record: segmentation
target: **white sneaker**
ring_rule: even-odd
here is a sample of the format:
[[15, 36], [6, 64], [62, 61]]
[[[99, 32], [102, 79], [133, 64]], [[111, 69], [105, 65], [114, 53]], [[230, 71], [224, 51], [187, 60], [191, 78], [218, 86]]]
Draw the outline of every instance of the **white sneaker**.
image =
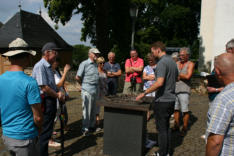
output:
[[54, 141], [49, 141], [49, 142], [48, 146], [51, 147], [60, 147], [61, 145], [62, 144]]
[[156, 144], [156, 141], [150, 140], [151, 139], [146, 139], [146, 142], [145, 147], [150, 149], [151, 148]]

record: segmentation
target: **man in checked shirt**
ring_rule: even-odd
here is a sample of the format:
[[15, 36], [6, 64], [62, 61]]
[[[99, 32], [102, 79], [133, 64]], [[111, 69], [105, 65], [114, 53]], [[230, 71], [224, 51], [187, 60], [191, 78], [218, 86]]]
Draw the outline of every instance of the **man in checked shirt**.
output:
[[208, 117], [207, 124], [206, 136], [207, 140], [206, 151], [206, 156], [216, 156], [220, 155], [223, 156], [227, 156], [234, 155], [234, 67], [233, 69], [234, 63], [234, 54], [229, 53], [225, 53], [220, 55], [215, 58], [215, 73], [217, 78], [225, 87], [217, 96], [210, 106], [207, 116]]

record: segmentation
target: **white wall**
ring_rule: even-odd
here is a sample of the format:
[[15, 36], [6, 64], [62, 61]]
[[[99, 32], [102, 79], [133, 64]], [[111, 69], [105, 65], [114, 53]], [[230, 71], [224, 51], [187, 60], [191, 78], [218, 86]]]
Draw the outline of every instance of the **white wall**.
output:
[[[211, 70], [213, 67], [213, 61], [214, 57], [224, 52], [225, 50], [225, 44], [232, 38], [234, 38], [234, 0], [202, 0], [201, 15], [200, 35], [201, 39], [200, 50], [200, 60], [202, 60], [202, 56], [204, 58], [204, 62], [200, 61], [199, 64], [199, 68], [203, 70], [202, 67], [204, 65], [209, 68], [211, 68], [207, 70]], [[211, 63], [211, 67], [209, 67], [208, 63]]]

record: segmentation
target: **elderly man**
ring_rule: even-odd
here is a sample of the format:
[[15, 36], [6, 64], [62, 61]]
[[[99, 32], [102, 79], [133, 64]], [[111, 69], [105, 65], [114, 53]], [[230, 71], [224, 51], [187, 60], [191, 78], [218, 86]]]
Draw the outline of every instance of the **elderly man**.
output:
[[141, 88], [142, 79], [141, 77], [144, 65], [144, 63], [143, 59], [139, 58], [136, 50], [131, 50], [130, 52], [130, 56], [131, 58], [126, 60], [125, 65], [125, 73], [126, 71], [125, 82], [124, 87], [123, 94], [136, 94], [140, 93], [142, 89]]
[[215, 70], [215, 74], [220, 83], [224, 85], [225, 87], [216, 97], [210, 106], [207, 116], [208, 117], [207, 122], [207, 128], [206, 133], [207, 139], [206, 152], [206, 156], [217, 156], [219, 155], [224, 156], [229, 155], [233, 155], [234, 151], [234, 133], [233, 135], [234, 129], [234, 92], [234, 54], [225, 53], [216, 57], [214, 62]]
[[109, 52], [108, 55], [108, 59], [109, 61], [104, 64], [104, 69], [107, 73], [108, 92], [108, 95], [116, 95], [117, 90], [118, 86], [118, 77], [122, 76], [121, 75], [121, 71], [120, 66], [118, 63], [115, 63], [115, 53], [113, 52]]
[[155, 72], [156, 82], [149, 88], [143, 93], [139, 94], [135, 100], [139, 100], [148, 94], [153, 92], [157, 90], [155, 98], [154, 112], [155, 116], [156, 125], [158, 132], [158, 137], [159, 151], [154, 154], [157, 156], [165, 156], [172, 153], [171, 144], [169, 121], [171, 115], [173, 114], [175, 103], [176, 98], [175, 93], [175, 85], [178, 75], [178, 70], [176, 66], [176, 64], [171, 57], [171, 56], [166, 55], [166, 49], [165, 45], [161, 42], [155, 42], [151, 47], [151, 51], [155, 57], [159, 59]]
[[4, 143], [12, 155], [21, 156], [34, 156], [39, 155], [40, 151], [39, 150], [38, 135], [41, 131], [42, 124], [43, 120], [41, 109], [41, 104], [40, 92], [37, 83], [33, 78], [28, 76], [23, 72], [24, 68], [28, 66], [31, 58], [30, 55], [36, 55], [36, 52], [31, 50], [27, 50], [28, 44], [23, 40], [19, 38], [10, 43], [9, 48], [13, 50], [4, 53], [3, 55], [8, 57], [11, 63], [10, 69], [0, 76], [0, 107], [1, 113], [3, 134], [2, 138]]
[[54, 74], [51, 66], [54, 62], [56, 60], [57, 54], [59, 49], [55, 43], [51, 42], [49, 42], [44, 45], [42, 49], [42, 57], [40, 61], [36, 63], [33, 69], [32, 76], [34, 78], [35, 78], [40, 88], [42, 94], [43, 100], [43, 110], [44, 120], [42, 130], [42, 132], [39, 138], [40, 140], [40, 152], [41, 156], [48, 156], [48, 142], [52, 135], [53, 129], [54, 120], [56, 115], [56, 100], [59, 99], [60, 101], [64, 101], [64, 96], [62, 92], [58, 91], [55, 83]]
[[189, 102], [191, 83], [191, 79], [194, 69], [194, 63], [190, 61], [189, 60], [189, 48], [184, 47], [182, 48], [181, 48], [179, 53], [180, 61], [177, 62], [177, 66], [179, 71], [179, 80], [180, 81], [176, 82], [176, 94], [177, 98], [175, 106], [174, 118], [175, 118], [174, 130], [179, 130], [180, 122], [179, 124], [180, 112], [179, 113], [180, 109], [183, 114], [183, 127], [181, 131], [181, 136], [184, 136], [186, 133], [188, 128], [189, 114], [189, 107], [188, 109]]
[[234, 39], [231, 39], [228, 43], [227, 41], [226, 47], [226, 51], [229, 53], [233, 53], [234, 55]]
[[96, 114], [96, 102], [97, 92], [99, 80], [99, 75], [97, 66], [96, 61], [100, 53], [98, 49], [94, 48], [90, 48], [89, 51], [88, 56], [89, 58], [81, 63], [77, 72], [76, 79], [81, 86], [82, 109], [83, 111], [82, 131], [82, 132], [84, 136], [88, 136], [89, 134], [95, 130]]

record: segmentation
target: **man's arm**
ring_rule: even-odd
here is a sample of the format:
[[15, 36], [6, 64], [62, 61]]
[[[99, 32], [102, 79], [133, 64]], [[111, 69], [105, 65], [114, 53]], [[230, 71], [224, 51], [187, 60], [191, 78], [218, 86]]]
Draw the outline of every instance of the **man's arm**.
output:
[[41, 104], [37, 103], [39, 104], [32, 104], [31, 107], [33, 114], [34, 122], [36, 126], [38, 129], [39, 135], [41, 133], [43, 121], [43, 117], [41, 109]]
[[117, 72], [112, 72], [113, 76], [121, 76], [122, 72], [120, 68]]
[[145, 91], [145, 92], [140, 94], [136, 97], [136, 101], [140, 100], [142, 98], [146, 95], [154, 91], [155, 91], [162, 86], [163, 86], [165, 78], [164, 77], [160, 77], [158, 78], [157, 78], [156, 82], [149, 88], [146, 90]]
[[179, 77], [180, 79], [189, 80], [192, 76], [194, 70], [194, 66], [195, 66], [193, 62], [189, 62], [188, 69], [187, 68], [187, 73], [185, 74], [179, 74]]
[[75, 78], [81, 86], [82, 82], [81, 77], [77, 76]]
[[215, 134], [211, 133], [208, 137], [206, 147], [206, 156], [218, 156], [221, 150], [224, 138], [224, 136], [222, 135]]
[[142, 72], [143, 70], [143, 66], [139, 66], [141, 67], [131, 67], [131, 69], [135, 72]]
[[65, 98], [63, 93], [59, 91], [59, 92], [56, 93], [55, 91], [48, 86], [46, 85], [42, 85], [44, 86], [40, 86], [42, 91], [48, 95], [52, 97], [60, 99], [58, 100], [60, 101], [64, 101], [64, 97]]

